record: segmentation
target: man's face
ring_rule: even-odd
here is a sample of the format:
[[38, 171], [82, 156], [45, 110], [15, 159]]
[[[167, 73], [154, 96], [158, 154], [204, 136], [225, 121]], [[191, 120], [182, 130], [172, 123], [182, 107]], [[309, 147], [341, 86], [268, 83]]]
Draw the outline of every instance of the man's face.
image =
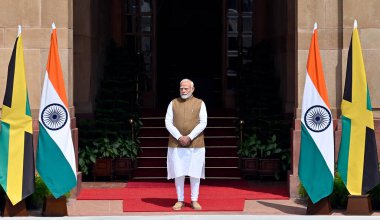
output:
[[180, 95], [182, 99], [186, 99], [190, 97], [191, 97], [192, 94], [194, 90], [194, 87], [191, 87], [191, 82], [187, 81], [183, 81], [185, 82], [180, 83]]

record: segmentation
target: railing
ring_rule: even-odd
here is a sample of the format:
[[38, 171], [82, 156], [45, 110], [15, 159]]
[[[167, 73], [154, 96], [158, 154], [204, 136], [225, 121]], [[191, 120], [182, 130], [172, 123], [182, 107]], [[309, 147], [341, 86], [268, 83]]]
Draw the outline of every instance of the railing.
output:
[[133, 118], [131, 118], [130, 117], [129, 122], [131, 126], [131, 138], [134, 142], [135, 138], [135, 122]]
[[141, 72], [141, 67], [140, 54], [141, 56], [140, 51], [137, 51], [138, 63], [138, 72], [136, 76], [136, 89], [135, 93], [136, 91], [136, 96], [135, 105], [138, 106], [139, 104], [139, 83], [140, 85], [139, 79], [140, 81], [139, 76]]
[[243, 143], [243, 130], [244, 120], [240, 120], [239, 122], [240, 128], [240, 143]]

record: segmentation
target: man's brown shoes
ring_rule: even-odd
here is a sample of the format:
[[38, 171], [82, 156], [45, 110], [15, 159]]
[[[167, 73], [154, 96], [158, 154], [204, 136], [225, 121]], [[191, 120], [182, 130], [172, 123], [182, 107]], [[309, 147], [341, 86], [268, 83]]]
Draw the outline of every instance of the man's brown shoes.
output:
[[171, 208], [176, 211], [183, 209], [181, 208], [185, 206], [185, 203], [180, 201], [179, 201], [177, 202], [176, 202], [174, 206]]
[[[180, 201], [179, 201], [177, 202], [176, 202], [174, 206], [172, 208], [173, 210], [178, 211], [182, 209], [184, 206], [185, 208], [185, 203]], [[200, 204], [196, 201], [192, 201], [191, 204], [191, 208], [195, 210], [202, 210], [202, 208]]]
[[201, 210], [202, 208], [200, 204], [196, 201], [192, 201], [191, 203], [191, 207], [195, 210]]

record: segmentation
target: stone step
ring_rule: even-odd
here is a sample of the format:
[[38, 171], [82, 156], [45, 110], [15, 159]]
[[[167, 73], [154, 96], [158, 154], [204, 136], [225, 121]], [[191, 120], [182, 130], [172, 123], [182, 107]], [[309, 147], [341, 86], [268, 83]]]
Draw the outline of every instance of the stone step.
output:
[[[206, 167], [222, 167], [235, 168], [239, 166], [239, 158], [237, 157], [206, 157], [205, 161]], [[138, 167], [166, 167], [167, 163], [167, 158], [165, 157], [139, 157], [138, 160]]]
[[[208, 122], [207, 127], [204, 132], [205, 136], [206, 152], [206, 176], [209, 178], [230, 179], [240, 179], [239, 160], [237, 155], [238, 133], [237, 129], [239, 120], [234, 110], [221, 110], [208, 113]], [[166, 162], [168, 138], [169, 134], [165, 127], [165, 120], [164, 118], [166, 111], [160, 110], [143, 111], [141, 119], [142, 125], [139, 135], [140, 145], [142, 151], [139, 155], [137, 168], [134, 172], [134, 178], [141, 179], [166, 179]]]
[[[207, 136], [232, 136], [236, 135], [237, 132], [235, 127], [207, 127], [204, 131], [204, 135]], [[165, 127], [142, 127], [139, 134], [140, 137], [168, 137], [169, 133]]]
[[[239, 122], [238, 118], [234, 117], [208, 117], [207, 123], [207, 127], [220, 127], [225, 126], [230, 127], [234, 127], [238, 126], [238, 122]], [[162, 117], [144, 117], [140, 118], [141, 122], [143, 123], [143, 127], [165, 127], [165, 121], [164, 117], [165, 115], [160, 116]]]
[[[235, 109], [223, 109], [213, 110], [208, 109], [207, 112], [209, 117], [236, 117], [237, 114]], [[141, 117], [145, 118], [146, 117], [164, 117], [166, 113], [166, 109], [143, 109]], [[207, 104], [206, 102], [206, 106], [207, 108]]]
[[[212, 167], [206, 167], [205, 170], [205, 174], [206, 178], [218, 178], [223, 179], [236, 178], [240, 178], [240, 171], [238, 167], [234, 168]], [[166, 167], [140, 167], [133, 171], [133, 178], [139, 179], [137, 178], [151, 179], [162, 178], [162, 179], [167, 177], [167, 171]]]
[[[237, 156], [237, 151], [238, 147], [236, 146], [206, 146], [206, 157], [215, 157], [232, 156]], [[141, 157], [166, 157], [167, 155], [167, 147], [141, 147], [141, 151], [139, 155]]]
[[[238, 142], [238, 137], [232, 136], [219, 136], [221, 137], [215, 136], [206, 136], [205, 139], [205, 145], [208, 146], [237, 146]], [[141, 137], [139, 138], [140, 142], [140, 147], [163, 147], [168, 145], [168, 137]]]

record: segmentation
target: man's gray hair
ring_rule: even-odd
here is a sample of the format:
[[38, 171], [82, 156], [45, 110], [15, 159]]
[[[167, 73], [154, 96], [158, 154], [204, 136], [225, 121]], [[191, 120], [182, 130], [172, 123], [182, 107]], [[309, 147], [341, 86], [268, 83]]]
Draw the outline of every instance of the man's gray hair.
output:
[[192, 80], [185, 78], [186, 79], [182, 79], [180, 82], [181, 85], [182, 82], [186, 82], [187, 81], [191, 83], [191, 87], [194, 87], [194, 84]]

